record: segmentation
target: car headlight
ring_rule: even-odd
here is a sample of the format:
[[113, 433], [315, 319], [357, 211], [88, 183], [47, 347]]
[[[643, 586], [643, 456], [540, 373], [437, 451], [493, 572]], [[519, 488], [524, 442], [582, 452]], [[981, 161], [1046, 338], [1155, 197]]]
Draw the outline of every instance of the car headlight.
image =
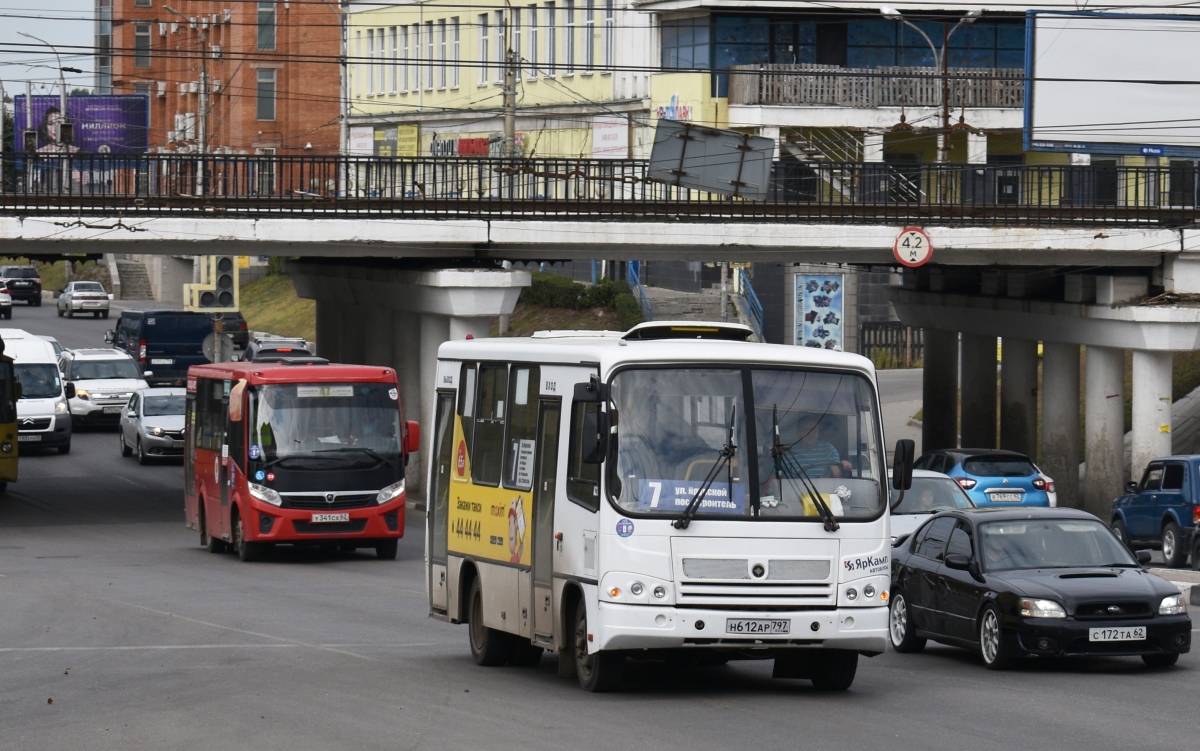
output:
[[1176, 594], [1164, 598], [1161, 602], [1158, 611], [1160, 615], [1170, 615], [1183, 614], [1187, 612], [1186, 605], [1182, 594]]
[[278, 507], [282, 505], [282, 499], [279, 493], [271, 488], [253, 483], [248, 483], [249, 492], [252, 497]]
[[69, 409], [69, 404], [65, 401], [60, 401], [55, 403], [55, 411], [58, 413], [66, 413]]
[[405, 491], [405, 480], [400, 481], [392, 484], [380, 490], [377, 496], [377, 504], [382, 505], [387, 503], [393, 500]]
[[161, 437], [165, 431], [160, 427], [153, 427], [148, 430], [151, 434], [157, 437]]
[[82, 399], [88, 399], [88, 392], [86, 389], [76, 388], [76, 397]]
[[1066, 614], [1064, 608], [1058, 603], [1052, 600], [1036, 599], [1022, 599], [1020, 602], [1020, 615], [1024, 617], [1037, 618], [1065, 618]]

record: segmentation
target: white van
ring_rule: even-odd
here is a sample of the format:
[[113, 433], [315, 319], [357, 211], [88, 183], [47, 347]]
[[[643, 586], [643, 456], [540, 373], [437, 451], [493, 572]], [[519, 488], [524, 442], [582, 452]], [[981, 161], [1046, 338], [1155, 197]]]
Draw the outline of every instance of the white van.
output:
[[56, 447], [61, 454], [69, 453], [71, 445], [72, 425], [68, 399], [74, 396], [74, 385], [64, 385], [57, 366], [57, 359], [53, 344], [24, 330], [3, 328], [0, 333], [5, 345], [4, 353], [14, 359], [16, 376], [22, 388], [22, 394], [17, 403], [18, 443], [27, 446]]

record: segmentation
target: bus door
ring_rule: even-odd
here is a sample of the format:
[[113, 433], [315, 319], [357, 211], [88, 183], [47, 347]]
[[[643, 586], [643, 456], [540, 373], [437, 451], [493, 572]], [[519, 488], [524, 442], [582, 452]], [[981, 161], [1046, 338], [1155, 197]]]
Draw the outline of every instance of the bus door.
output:
[[428, 588], [431, 612], [445, 614], [448, 608], [447, 571], [448, 515], [452, 464], [454, 459], [453, 446], [455, 411], [455, 393], [439, 393], [435, 410], [434, 458], [429, 483], [430, 508], [428, 549], [430, 562], [428, 569]]
[[230, 514], [230, 465], [232, 461], [230, 457], [229, 436], [229, 415], [228, 404], [231, 386], [231, 382], [227, 380], [221, 382], [223, 391], [218, 402], [219, 412], [210, 416], [216, 419], [216, 434], [219, 439], [218, 480], [221, 509], [220, 517], [221, 533], [228, 539], [232, 540], [232, 532]]
[[554, 614], [553, 596], [554, 506], [556, 492], [561, 404], [557, 401], [540, 401], [537, 433], [536, 480], [533, 490], [533, 512], [532, 587], [533, 639], [535, 643], [552, 643]]

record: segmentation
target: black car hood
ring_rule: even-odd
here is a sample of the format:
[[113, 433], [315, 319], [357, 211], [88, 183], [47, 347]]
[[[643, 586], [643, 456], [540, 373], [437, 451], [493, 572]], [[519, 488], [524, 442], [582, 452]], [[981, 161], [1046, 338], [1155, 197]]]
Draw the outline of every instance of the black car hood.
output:
[[1054, 599], [1071, 610], [1070, 605], [1086, 602], [1126, 600], [1151, 602], [1157, 608], [1157, 599], [1179, 593], [1178, 588], [1160, 577], [1142, 569], [1132, 568], [1056, 568], [1007, 571], [986, 574], [989, 582], [994, 579], [1003, 587], [1032, 598]]

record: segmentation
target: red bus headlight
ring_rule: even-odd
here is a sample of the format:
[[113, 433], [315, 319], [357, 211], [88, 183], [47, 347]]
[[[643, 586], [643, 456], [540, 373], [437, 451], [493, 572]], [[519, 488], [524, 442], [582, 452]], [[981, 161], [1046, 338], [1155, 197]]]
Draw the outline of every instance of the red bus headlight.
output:
[[279, 493], [275, 490], [271, 488], [253, 483], [248, 483], [248, 487], [250, 495], [259, 500], [278, 507], [282, 506], [282, 499]]
[[405, 483], [403, 479], [398, 482], [390, 485], [380, 490], [377, 496], [377, 504], [382, 505], [388, 503], [404, 493], [405, 489]]

